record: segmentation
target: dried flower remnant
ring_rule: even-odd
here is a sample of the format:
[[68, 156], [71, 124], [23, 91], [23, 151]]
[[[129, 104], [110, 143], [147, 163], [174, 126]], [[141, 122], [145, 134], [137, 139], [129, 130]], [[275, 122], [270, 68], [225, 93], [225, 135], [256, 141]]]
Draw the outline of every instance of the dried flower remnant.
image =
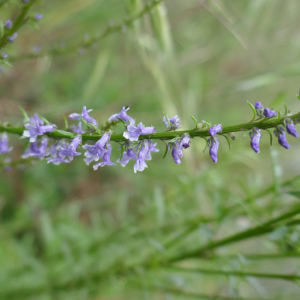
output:
[[297, 138], [298, 136], [299, 138], [299, 135], [296, 129], [293, 121], [289, 118], [290, 119], [286, 119], [285, 122], [286, 128], [288, 133], [293, 136]]
[[8, 137], [6, 133], [2, 133], [4, 134], [0, 134], [0, 154], [8, 153], [12, 151], [13, 147], [9, 147], [9, 141]]
[[146, 127], [145, 128], [141, 121], [137, 126], [132, 125], [134, 124], [129, 124], [127, 127], [127, 132], [126, 130], [123, 134], [124, 137], [130, 141], [138, 141], [140, 135], [145, 135], [152, 134], [156, 132], [156, 129], [153, 127], [152, 126]]
[[272, 110], [268, 108], [265, 108], [263, 113], [266, 118], [270, 118], [275, 117], [277, 116], [277, 112]]
[[120, 113], [112, 115], [108, 120], [109, 122], [122, 120], [128, 124], [133, 124], [135, 123], [133, 118], [126, 114], [128, 113], [126, 113], [130, 108], [131, 107], [124, 108], [126, 107], [123, 107]]
[[211, 157], [212, 161], [213, 160], [216, 164], [218, 159], [217, 156], [219, 145], [219, 139], [218, 141], [217, 137], [211, 137], [210, 140], [210, 146], [209, 153]]
[[259, 145], [260, 139], [262, 135], [260, 130], [258, 128], [254, 128], [249, 134], [249, 135], [251, 139], [250, 144], [253, 150], [257, 153], [261, 152], [259, 150]]
[[222, 126], [221, 124], [217, 124], [213, 126], [210, 128], [209, 127], [209, 132], [210, 136], [215, 136], [217, 133], [222, 132]]

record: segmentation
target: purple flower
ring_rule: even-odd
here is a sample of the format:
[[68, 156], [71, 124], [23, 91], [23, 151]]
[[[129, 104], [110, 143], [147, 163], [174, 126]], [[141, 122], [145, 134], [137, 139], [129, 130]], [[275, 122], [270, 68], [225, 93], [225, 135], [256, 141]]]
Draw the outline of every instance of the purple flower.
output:
[[31, 143], [36, 141], [36, 139], [38, 135], [42, 135], [48, 132], [52, 132], [55, 130], [56, 126], [57, 125], [50, 124], [52, 125], [41, 125], [45, 123], [36, 115], [34, 117], [30, 119], [31, 124], [29, 123], [25, 124], [25, 128], [28, 130], [24, 130], [23, 135], [23, 137], [30, 138], [29, 140]]
[[270, 118], [277, 116], [277, 112], [270, 109], [269, 108], [265, 108], [263, 113], [265, 117]]
[[[131, 160], [135, 160], [136, 162], [137, 158], [137, 154], [134, 152], [133, 148], [127, 148], [127, 151], [124, 151], [122, 157], [117, 160], [117, 162], [121, 164], [122, 167], [125, 167], [128, 163]], [[128, 144], [131, 145], [131, 144], [132, 143]]]
[[294, 124], [292, 120], [290, 119], [286, 119], [285, 123], [286, 125], [287, 132], [291, 135], [293, 135], [295, 137], [299, 137], [299, 136], [298, 132], [297, 132]]
[[123, 107], [120, 113], [112, 115], [108, 120], [109, 122], [122, 120], [128, 124], [131, 123], [129, 124], [133, 124], [135, 123], [132, 117], [128, 116], [126, 112], [130, 109], [130, 107], [124, 108], [126, 107]]
[[4, 53], [3, 53], [0, 55], [2, 59], [7, 59], [8, 57], [8, 55]]
[[106, 144], [110, 139], [110, 135], [107, 133], [106, 133], [93, 145], [85, 145], [82, 147], [88, 151], [85, 152], [85, 156], [86, 158], [84, 160], [88, 166], [92, 161], [97, 161], [101, 158], [103, 157], [103, 156], [108, 150], [104, 148]]
[[98, 126], [98, 124], [96, 120], [90, 116], [89, 117], [89, 113], [93, 110], [92, 109], [88, 110], [87, 111], [86, 106], [84, 106], [81, 114], [73, 113], [69, 115], [70, 118], [76, 120], [81, 121], [81, 117], [89, 123], [91, 123], [96, 126]]
[[35, 20], [41, 20], [43, 18], [43, 14], [36, 14], [33, 16]]
[[59, 156], [63, 158], [67, 157], [71, 160], [73, 160], [73, 156], [77, 156], [82, 154], [81, 153], [76, 151], [76, 148], [81, 144], [82, 140], [82, 139], [81, 135], [77, 135], [68, 146], [67, 146], [65, 142], [57, 147], [57, 149], [59, 152]]
[[277, 127], [274, 131], [275, 136], [279, 137], [278, 138], [278, 141], [280, 145], [287, 149], [291, 148], [290, 147], [286, 138], [285, 130], [281, 127]]
[[153, 144], [151, 140], [147, 140], [147, 142], [149, 146], [149, 148], [145, 158], [145, 160], [150, 160], [152, 159], [151, 152], [159, 152], [159, 149], [158, 149], [154, 147], [158, 144], [157, 143]]
[[79, 122], [77, 126], [73, 125], [71, 128], [71, 129], [74, 133], [83, 134], [86, 132], [82, 130], [82, 122]]
[[180, 157], [184, 156], [183, 155], [183, 153], [181, 149], [180, 148], [180, 143], [178, 142], [174, 142], [176, 143], [172, 143], [172, 156], [174, 160], [174, 161], [176, 164], [180, 164], [181, 162]]
[[255, 104], [255, 109], [259, 110], [263, 109], [263, 107], [261, 103], [262, 102], [258, 102], [258, 100]]
[[0, 134], [0, 154], [9, 153], [11, 150], [12, 152], [13, 147], [9, 147], [9, 141], [8, 137], [6, 133], [2, 133], [4, 134]]
[[60, 152], [58, 150], [55, 157], [51, 157], [46, 159], [47, 161], [47, 163], [53, 163], [55, 165], [59, 165], [61, 163], [70, 163], [71, 161], [61, 156]]
[[189, 146], [190, 138], [188, 134], [186, 132], [182, 137], [180, 141], [180, 148], [182, 151], [182, 148], [187, 149]]
[[[173, 130], [180, 128], [181, 127], [181, 123], [179, 122], [180, 118], [179, 119], [177, 115], [174, 116], [174, 117], [169, 120], [170, 124], [170, 128], [168, 129]], [[167, 118], [164, 116], [163, 120], [164, 122], [167, 127], [169, 126]]]
[[22, 0], [23, 3], [28, 3], [30, 1], [28, 0]]
[[42, 159], [49, 154], [46, 152], [48, 143], [48, 141], [46, 137], [44, 137], [40, 143], [40, 146], [38, 146], [38, 142], [36, 141], [30, 144], [30, 147], [26, 149], [22, 156], [23, 159], [30, 157], [34, 157]]
[[135, 164], [134, 165], [134, 173], [136, 173], [138, 171], [142, 172], [144, 169], [148, 167], [145, 161], [147, 153], [148, 153], [149, 148], [149, 144], [146, 142], [145, 141], [142, 145], [140, 152], [139, 150], [138, 158]]
[[6, 29], [10, 29], [12, 25], [12, 21], [11, 20], [7, 20], [5, 25]]
[[127, 132], [126, 130], [123, 134], [124, 137], [130, 141], [136, 141], [138, 140], [140, 135], [143, 135], [152, 134], [156, 132], [156, 129], [153, 127], [143, 127], [143, 125], [141, 121], [137, 126], [135, 126], [132, 124], [128, 125], [127, 128]]
[[253, 131], [249, 133], [249, 135], [251, 139], [251, 140], [250, 144], [253, 150], [257, 153], [261, 152], [259, 150], [259, 145], [260, 139], [262, 135], [259, 129], [255, 128], [251, 130]]
[[216, 163], [217, 163], [217, 154], [219, 146], [219, 139], [218, 141], [217, 137], [211, 137], [210, 142], [210, 146], [209, 153], [211, 157], [212, 160]]
[[106, 165], [110, 166], [112, 165], [116, 165], [116, 164], [111, 162], [110, 158], [112, 149], [111, 145], [108, 143], [107, 142], [106, 147], [107, 151], [104, 153], [103, 158], [103, 162], [100, 162], [94, 165], [93, 168], [95, 170], [97, 170], [99, 166], [102, 167]]
[[7, 40], [11, 43], [13, 43], [15, 39], [16, 39], [18, 34], [16, 32], [11, 36], [9, 36]]
[[210, 128], [209, 129], [209, 134], [212, 136], [216, 135], [217, 133], [222, 132], [222, 126], [221, 124], [217, 124], [215, 125]]

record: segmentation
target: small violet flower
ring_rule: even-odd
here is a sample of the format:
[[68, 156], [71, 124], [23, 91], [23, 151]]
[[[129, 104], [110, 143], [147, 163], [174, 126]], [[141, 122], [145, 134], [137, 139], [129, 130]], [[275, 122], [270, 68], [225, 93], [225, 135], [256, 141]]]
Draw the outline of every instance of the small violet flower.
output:
[[181, 150], [183, 148], [187, 149], [189, 146], [190, 138], [188, 134], [186, 132], [182, 137], [180, 141], [180, 146]]
[[25, 124], [25, 128], [28, 130], [24, 130], [23, 135], [23, 137], [28, 138], [31, 143], [36, 141], [36, 139], [38, 135], [42, 135], [49, 132], [53, 132], [56, 128], [56, 125], [52, 124], [48, 125], [42, 125], [45, 123], [36, 115], [30, 119], [30, 123]]
[[92, 161], [97, 161], [101, 158], [103, 157], [103, 156], [108, 150], [104, 148], [106, 144], [110, 139], [110, 135], [107, 133], [105, 133], [95, 144], [91, 145], [85, 145], [82, 147], [86, 150], [85, 155], [86, 158], [84, 160], [88, 166]]
[[260, 101], [259, 103], [258, 100], [255, 104], [255, 109], [261, 110], [262, 108], [263, 110], [263, 107]]
[[103, 158], [103, 162], [100, 162], [94, 165], [93, 168], [95, 170], [97, 170], [99, 166], [102, 167], [106, 165], [108, 166], [115, 165], [117, 164], [111, 162], [110, 157], [111, 156], [112, 148], [110, 144], [108, 143], [107, 142], [106, 147], [107, 151], [104, 153]]
[[38, 146], [38, 142], [36, 141], [30, 144], [29, 148], [27, 148], [21, 157], [24, 159], [26, 158], [33, 157], [39, 158], [42, 159], [46, 156], [49, 155], [47, 152], [48, 139], [45, 136], [40, 143], [40, 146]]
[[83, 134], [86, 132], [83, 130], [82, 129], [82, 122], [79, 122], [77, 126], [75, 125], [72, 126], [71, 129], [74, 133]]
[[181, 149], [180, 148], [180, 143], [178, 142], [174, 142], [176, 143], [172, 143], [172, 156], [174, 160], [174, 161], [176, 164], [180, 164], [181, 162], [180, 157], [184, 156], [183, 155], [183, 153]]
[[36, 20], [41, 20], [43, 17], [43, 15], [41, 14], [36, 14], [32, 17]]
[[[177, 115], [174, 116], [174, 117], [169, 120], [170, 124], [170, 128], [168, 129], [173, 130], [180, 128], [181, 127], [181, 123], [179, 122], [180, 118], [179, 119]], [[163, 120], [164, 122], [167, 127], [169, 126], [167, 118], [164, 115]]]
[[209, 129], [209, 133], [211, 136], [215, 136], [217, 133], [222, 132], [222, 126], [221, 124], [217, 124], [215, 125], [210, 128]]
[[270, 118], [275, 117], [277, 116], [277, 112], [272, 110], [268, 108], [265, 108], [263, 113], [265, 117]]
[[278, 141], [280, 145], [287, 149], [291, 148], [290, 147], [290, 145], [289, 145], [286, 137], [285, 130], [281, 127], [277, 127], [274, 131], [275, 136], [279, 137], [278, 138]]
[[9, 141], [8, 137], [6, 133], [2, 133], [4, 134], [0, 134], [0, 154], [8, 153], [12, 151], [13, 147], [9, 147]]
[[211, 157], [212, 160], [216, 163], [217, 163], [217, 154], [219, 146], [219, 139], [218, 141], [217, 137], [211, 137], [210, 142], [210, 146], [209, 153]]
[[126, 112], [130, 109], [130, 107], [124, 108], [126, 107], [123, 107], [120, 113], [112, 115], [108, 120], [110, 122], [115, 121], [119, 121], [119, 119], [127, 123], [128, 124], [133, 124], [135, 123], [132, 117], [128, 116]]
[[0, 56], [2, 59], [7, 59], [8, 57], [8, 55], [4, 53], [3, 52]]
[[149, 147], [148, 151], [146, 155], [145, 160], [152, 160], [151, 152], [159, 152], [159, 149], [158, 149], [154, 147], [158, 144], [157, 143], [153, 144], [151, 140], [147, 140], [146, 142], [148, 143]]
[[286, 119], [285, 123], [286, 125], [287, 132], [291, 135], [293, 135], [295, 137], [299, 137], [299, 135], [292, 120], [290, 119]]
[[81, 135], [77, 135], [68, 146], [67, 146], [65, 142], [57, 147], [57, 149], [59, 152], [59, 156], [63, 158], [68, 157], [71, 162], [73, 160], [73, 156], [77, 156], [82, 154], [81, 153], [76, 151], [77, 147], [81, 144], [82, 140], [82, 139]]
[[98, 126], [98, 124], [96, 120], [90, 116], [89, 117], [89, 113], [93, 110], [92, 109], [88, 110], [87, 111], [86, 106], [84, 106], [81, 114], [73, 113], [69, 115], [70, 118], [76, 120], [81, 121], [81, 117], [89, 123], [91, 123], [96, 126]]
[[[130, 160], [137, 160], [137, 155], [134, 151], [133, 148], [127, 148], [127, 150], [123, 152], [122, 158], [120, 158], [116, 161], [121, 164], [122, 167], [124, 167], [128, 164]], [[126, 146], [128, 146], [132, 145], [132, 143], [130, 143]]]
[[134, 124], [129, 124], [127, 127], [127, 132], [126, 130], [123, 134], [124, 137], [130, 141], [136, 141], [138, 140], [140, 135], [143, 135], [152, 134], [156, 132], [156, 130], [153, 126], [145, 127], [143, 125], [141, 121], [137, 126], [132, 125]]
[[12, 36], [9, 36], [7, 40], [11, 43], [13, 43], [17, 37], [19, 35], [15, 32]]
[[259, 150], [259, 145], [260, 139], [262, 135], [260, 130], [256, 128], [254, 128], [249, 134], [249, 135], [251, 139], [251, 140], [250, 144], [253, 150], [257, 153], [261, 152]]
[[11, 20], [7, 20], [5, 24], [6, 29], [10, 29], [12, 25], [12, 21]]
[[149, 148], [149, 144], [146, 142], [144, 143], [143, 143], [140, 152], [139, 150], [138, 158], [135, 164], [134, 165], [134, 173], [136, 173], [138, 171], [142, 172], [144, 169], [148, 167], [145, 161], [147, 153], [148, 153]]

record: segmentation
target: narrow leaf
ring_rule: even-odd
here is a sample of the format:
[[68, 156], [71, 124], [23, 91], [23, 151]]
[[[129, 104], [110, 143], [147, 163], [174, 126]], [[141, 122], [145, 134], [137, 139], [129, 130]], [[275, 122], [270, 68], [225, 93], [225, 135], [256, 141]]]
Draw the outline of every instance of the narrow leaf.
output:
[[50, 125], [51, 124], [47, 119], [40, 115], [38, 115], [41, 120], [44, 121], [45, 124]]
[[57, 132], [66, 136], [74, 138], [75, 136], [75, 134], [73, 133], [62, 130], [56, 130], [53, 132]]
[[248, 104], [252, 110], [254, 115], [251, 121], [249, 122], [253, 122], [255, 119], [257, 115], [255, 108], [251, 103], [247, 101]]
[[199, 129], [198, 128], [198, 123], [196, 119], [194, 119], [196, 118], [191, 115], [190, 116], [193, 121], [194, 121], [196, 126], [195, 127], [193, 130]]
[[272, 142], [273, 138], [272, 134], [268, 129], [264, 129], [269, 133], [270, 139], [270, 146], [272, 146]]
[[285, 109], [285, 113], [284, 115], [285, 117], [288, 113], [288, 110], [286, 104], [284, 104]]
[[278, 116], [277, 121], [279, 122], [281, 119], [281, 113], [282, 112], [278, 111]]
[[163, 156], [163, 160], [165, 158], [167, 154], [169, 149], [168, 144], [163, 141], [165, 143], [166, 147], [165, 152]]
[[68, 123], [67, 119], [65, 115], [63, 115], [65, 126], [65, 130], [69, 129], [68, 128]]
[[98, 127], [91, 123], [89, 123], [89, 127], [90, 125], [97, 133], [101, 135], [103, 133], [101, 131]]
[[28, 116], [26, 111], [20, 106], [19, 107], [19, 108], [21, 111], [23, 115], [26, 122], [29, 122], [30, 119], [29, 116]]
[[203, 151], [203, 153], [205, 153], [209, 146], [209, 141], [206, 139], [208, 138], [202, 137], [201, 138], [205, 139], [206, 143], [206, 145]]
[[229, 149], [231, 152], [231, 144], [229, 138], [225, 135], [221, 135], [224, 137], [225, 137], [228, 143]]
[[117, 118], [119, 121], [125, 125], [127, 125], [127, 123], [121, 119], [119, 118]]

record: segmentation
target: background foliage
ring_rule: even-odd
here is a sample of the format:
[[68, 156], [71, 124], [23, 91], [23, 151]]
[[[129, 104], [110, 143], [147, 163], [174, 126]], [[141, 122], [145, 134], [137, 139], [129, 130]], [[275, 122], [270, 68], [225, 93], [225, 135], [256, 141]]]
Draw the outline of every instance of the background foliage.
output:
[[[134, 174], [132, 167], [108, 167], [95, 171], [78, 158], [71, 164], [55, 166], [41, 162], [1, 174], [0, 185], [1, 226], [0, 231], [0, 299], [224, 299], [296, 299], [300, 292], [297, 282], [299, 239], [299, 229], [297, 221], [299, 190], [299, 140], [290, 139], [292, 148], [287, 150], [277, 145], [269, 146], [269, 137], [264, 135], [261, 142], [261, 153], [256, 155], [249, 145], [249, 138], [238, 134], [230, 153], [225, 139], [221, 141], [218, 164], [214, 164], [207, 153], [202, 154], [206, 141], [194, 139], [181, 164], [176, 166], [169, 155], [162, 161], [164, 145], [159, 143], [160, 149], [143, 173]], [[295, 95], [299, 86], [300, 63], [299, 0], [207, 1], [153, 1], [145, 10], [146, 0], [67, 0], [63, 1], [53, 0], [34, 6], [32, 11], [45, 14], [38, 31], [27, 25], [19, 31], [18, 37], [9, 51], [13, 68], [2, 66], [0, 77], [0, 119], [21, 125], [20, 105], [31, 113], [37, 112], [63, 127], [63, 115], [80, 111], [84, 105], [94, 109], [93, 116], [102, 124], [123, 106], [131, 105], [131, 115], [145, 124], [152, 124], [160, 131], [165, 129], [162, 120], [164, 111], [170, 116], [179, 114], [184, 128], [192, 128], [194, 124], [188, 115], [226, 125], [250, 121], [252, 114], [246, 102], [260, 101], [266, 106], [280, 110], [285, 102], [294, 113], [300, 107]], [[0, 20], [16, 17], [20, 9], [11, 0], [0, 8]], [[12, 137], [15, 148], [13, 159], [17, 160], [23, 150], [17, 137]], [[295, 212], [279, 220], [269, 221], [288, 212]], [[95, 37], [102, 37], [98, 43], [89, 42]], [[183, 270], [179, 268], [195, 268], [197, 272]], [[28, 52], [38, 57], [28, 60]], [[136, 22], [127, 21], [137, 16]], [[117, 150], [112, 156], [117, 159]]]

